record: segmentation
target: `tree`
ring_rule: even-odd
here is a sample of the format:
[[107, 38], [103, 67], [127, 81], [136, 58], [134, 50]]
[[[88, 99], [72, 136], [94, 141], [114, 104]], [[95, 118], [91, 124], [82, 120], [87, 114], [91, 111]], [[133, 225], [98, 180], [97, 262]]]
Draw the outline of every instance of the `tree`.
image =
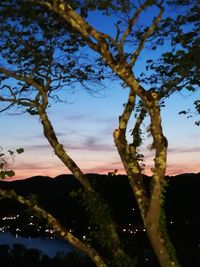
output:
[[[199, 54], [198, 1], [154, 1], [150, 0], [134, 2], [130, 1], [76, 1], [70, 2], [62, 0], [41, 1], [33, 0], [34, 5], [40, 4], [38, 8], [45, 9], [65, 26], [71, 29], [82, 38], [87, 45], [100, 56], [100, 65], [109, 67], [129, 91], [129, 97], [124, 106], [124, 110], [119, 119], [119, 127], [113, 132], [114, 140], [128, 177], [130, 185], [137, 201], [148, 236], [159, 262], [162, 267], [179, 266], [179, 265], [165, 229], [165, 216], [162, 208], [165, 183], [165, 176], [167, 156], [167, 139], [163, 132], [160, 111], [164, 100], [174, 92], [185, 90], [198, 90], [199, 82], [198, 83], [199, 70], [196, 58]], [[37, 80], [33, 79], [29, 71], [28, 76], [11, 71], [4, 67], [0, 67], [2, 75], [2, 93], [6, 88], [11, 94], [7, 97], [2, 95], [0, 100], [8, 103], [28, 106], [28, 110], [39, 115], [44, 129], [44, 134], [53, 148], [56, 154], [81, 183], [87, 196], [86, 203], [91, 213], [93, 220], [99, 225], [100, 233], [98, 240], [113, 258], [114, 266], [131, 266], [133, 262], [122, 249], [115, 226], [111, 218], [105, 203], [91, 185], [87, 178], [64, 150], [57, 138], [46, 111], [48, 104], [50, 86], [36, 76]], [[142, 130], [141, 125], [147, 115], [150, 120], [149, 132], [153, 140], [151, 147], [155, 151], [154, 164], [150, 190], [143, 185], [143, 169], [140, 163], [142, 156], [137, 152], [142, 142], [141, 134]], [[118, 18], [115, 25], [116, 35], [111, 35], [99, 31], [87, 22], [87, 17], [94, 9], [106, 16], [117, 14]], [[147, 74], [142, 73], [137, 77], [135, 67], [145, 46], [154, 51], [160, 46], [164, 45], [171, 40], [160, 60], [147, 59]], [[19, 86], [15, 92], [14, 88], [8, 87], [5, 81], [9, 76], [29, 85], [28, 93], [33, 86], [36, 90], [36, 94], [33, 100], [23, 98], [20, 94]], [[92, 248], [88, 248], [78, 241], [72, 242], [70, 238], [65, 235], [67, 239], [89, 255], [97, 266], [106, 266], [110, 264], [105, 257], [99, 257]], [[149, 21], [138, 25], [140, 17], [146, 10], [150, 14], [156, 13], [155, 19], [150, 16]], [[136, 116], [131, 135], [132, 141], [127, 136], [127, 131], [131, 116], [134, 111]], [[37, 211], [44, 215], [59, 233], [58, 223], [43, 211], [34, 207]], [[180, 15], [177, 11], [162, 19], [164, 12], [169, 10], [174, 3], [181, 11]], [[192, 65], [187, 59], [193, 56]], [[192, 27], [186, 27], [188, 20]], [[104, 239], [109, 236], [108, 244]], [[99, 209], [95, 210], [97, 201]], [[15, 194], [11, 195], [19, 200]], [[51, 75], [44, 77], [50, 79]], [[21, 201], [29, 205], [25, 200]]]
[[[80, 83], [84, 88], [92, 90], [91, 86], [95, 84], [100, 85], [100, 82], [104, 77], [102, 68], [95, 68], [86, 62], [90, 61], [82, 51], [84, 44], [83, 39], [78, 36], [76, 31], [72, 31], [64, 25], [57, 15], [44, 9], [35, 5], [30, 13], [30, 4], [14, 1], [5, 1], [0, 5], [1, 27], [2, 37], [0, 43], [1, 47], [0, 86], [0, 100], [3, 106], [1, 110], [2, 112], [15, 107], [22, 112], [27, 112], [31, 115], [38, 115], [43, 126], [44, 134], [59, 158], [69, 169], [80, 183], [84, 191], [83, 196], [94, 223], [99, 226], [99, 230], [96, 239], [100, 244], [102, 252], [106, 251], [115, 266], [130, 266], [133, 260], [124, 251], [118, 236], [115, 223], [112, 220], [110, 213], [109, 208], [105, 202], [94, 189], [91, 183], [64, 149], [62, 144], [59, 142], [52, 124], [49, 119], [47, 110], [54, 100], [59, 101], [58, 95], [58, 91], [64, 88], [69, 88], [74, 84]], [[88, 244], [86, 244], [74, 236], [66, 229], [51, 215], [39, 207], [35, 202], [24, 198], [12, 192], [6, 192], [1, 189], [1, 196], [13, 198], [26, 205], [46, 220], [56, 231], [60, 235], [75, 247], [88, 255], [97, 266], [106, 266], [101, 256]], [[38, 20], [35, 19], [37, 13]]]

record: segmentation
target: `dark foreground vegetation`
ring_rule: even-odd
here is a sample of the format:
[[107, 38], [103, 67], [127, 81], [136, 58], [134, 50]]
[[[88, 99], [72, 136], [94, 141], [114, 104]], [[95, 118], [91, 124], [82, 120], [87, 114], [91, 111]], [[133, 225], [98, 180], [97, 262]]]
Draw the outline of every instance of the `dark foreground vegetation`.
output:
[[[168, 183], [165, 195], [165, 208], [167, 228], [176, 250], [182, 267], [191, 267], [191, 258], [193, 267], [200, 267], [200, 236], [199, 232], [200, 222], [200, 215], [199, 210], [200, 196], [199, 192], [200, 184], [200, 174], [183, 174], [173, 177], [167, 177]], [[80, 238], [87, 235], [87, 243], [95, 234], [95, 226], [91, 224], [90, 220], [85, 211], [80, 192], [80, 187], [72, 175], [62, 175], [53, 179], [49, 177], [33, 177], [29, 179], [10, 182], [0, 181], [1, 188], [16, 190], [20, 194], [26, 196], [32, 195], [32, 198], [39, 203], [63, 223], [65, 227], [73, 230], [74, 234]], [[132, 194], [125, 175], [104, 175], [90, 174], [89, 176], [98, 191], [108, 202], [120, 236], [123, 241], [126, 251], [131, 255], [135, 255], [135, 259], [138, 267], [159, 267], [158, 263], [146, 235], [135, 200]], [[89, 259], [78, 253], [73, 251], [65, 255], [60, 254], [53, 258], [51, 258], [36, 249], [27, 249], [22, 245], [17, 244], [13, 248], [6, 245], [0, 247], [0, 259], [2, 267], [21, 265], [42, 267], [43, 266], [87, 267], [94, 266]], [[0, 200], [0, 215], [3, 216], [16, 213], [20, 214], [19, 218], [11, 221], [9, 230], [14, 232], [16, 228], [23, 228], [30, 217], [30, 213], [24, 207], [13, 201], [9, 200]], [[34, 228], [30, 231], [26, 229], [21, 231], [21, 235], [35, 237]], [[146, 176], [146, 187], [148, 188], [150, 178]], [[0, 224], [6, 224], [4, 219]], [[38, 224], [44, 223], [39, 220]], [[113, 188], [113, 179], [115, 185]]]
[[51, 258], [46, 255], [42, 254], [40, 250], [32, 248], [28, 249], [24, 246], [20, 244], [14, 244], [12, 248], [7, 245], [1, 245], [0, 248], [0, 253], [1, 267], [11, 267], [18, 266], [41, 267], [94, 267], [94, 265], [85, 257], [75, 252], [71, 252], [67, 254], [59, 254], [55, 257]]

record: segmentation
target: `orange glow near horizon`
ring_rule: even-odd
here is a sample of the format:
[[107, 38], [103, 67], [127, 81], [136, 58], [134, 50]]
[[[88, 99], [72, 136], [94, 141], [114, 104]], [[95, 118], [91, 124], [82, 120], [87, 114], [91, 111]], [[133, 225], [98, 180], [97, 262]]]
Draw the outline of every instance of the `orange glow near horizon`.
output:
[[[7, 181], [18, 180], [29, 178], [35, 176], [47, 176], [53, 178], [62, 174], [70, 174], [70, 172], [63, 166], [59, 166], [59, 168], [53, 169], [54, 168], [44, 169], [37, 168], [31, 169], [19, 169], [15, 170], [15, 176], [10, 178], [6, 178]], [[120, 162], [115, 164], [113, 164], [109, 169], [109, 165], [107, 166], [97, 167], [82, 169], [83, 172], [87, 174], [87, 173], [108, 174], [108, 172], [113, 172], [111, 171], [117, 170], [117, 174], [126, 174], [124, 169], [121, 163]], [[195, 165], [190, 167], [189, 166], [185, 166], [180, 164], [181, 165], [170, 165], [168, 166], [166, 171], [166, 175], [173, 176], [184, 173], [196, 173], [200, 172], [199, 166]], [[149, 166], [144, 170], [144, 174], [151, 176], [152, 174], [151, 167]]]

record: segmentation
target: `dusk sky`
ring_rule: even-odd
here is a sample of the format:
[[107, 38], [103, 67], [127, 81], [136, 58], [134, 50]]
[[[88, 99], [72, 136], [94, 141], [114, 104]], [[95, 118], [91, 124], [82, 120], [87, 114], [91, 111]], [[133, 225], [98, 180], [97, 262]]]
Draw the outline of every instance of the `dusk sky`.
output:
[[[128, 90], [120, 88], [119, 82], [106, 82], [106, 88], [96, 97], [90, 95], [81, 89], [74, 94], [69, 93], [65, 96], [67, 103], [59, 103], [52, 106], [49, 110], [49, 115], [55, 128], [57, 135], [69, 154], [85, 173], [99, 173], [104, 174], [117, 168], [120, 174], [124, 172], [117, 150], [114, 144], [112, 134], [114, 129], [118, 127], [118, 119], [123, 108], [123, 103], [126, 101]], [[0, 131], [1, 145], [5, 149], [3, 150], [24, 147], [24, 153], [16, 157], [14, 162], [10, 165], [15, 171], [16, 175], [13, 179], [22, 179], [37, 175], [47, 175], [53, 177], [60, 174], [69, 173], [66, 168], [54, 154], [52, 149], [43, 135], [42, 127], [37, 116], [32, 116], [28, 114], [16, 115], [17, 116], [5, 114], [0, 114]], [[190, 108], [199, 95], [186, 92], [173, 94], [166, 102], [166, 107], [163, 108], [162, 115], [164, 132], [169, 142], [167, 174], [172, 175], [188, 172], [200, 172], [200, 128], [194, 125], [195, 118], [189, 119], [182, 115], [178, 115], [179, 111]], [[152, 141], [148, 138], [141, 149], [141, 153], [145, 154], [146, 173], [151, 174], [150, 169], [152, 166], [153, 154], [146, 148]], [[147, 54], [143, 53], [140, 62], [136, 67], [135, 71], [139, 73], [145, 66], [143, 64]], [[107, 21], [101, 22], [101, 26], [105, 31], [110, 32]], [[95, 26], [99, 26], [99, 16], [91, 19]]]
[[[119, 156], [113, 141], [112, 134], [113, 130], [117, 128], [118, 118], [122, 109], [122, 104], [125, 102], [127, 90], [120, 89], [112, 83], [104, 92], [105, 97], [93, 97], [86, 92], [80, 91], [73, 95], [68, 95], [69, 104], [58, 104], [54, 106], [49, 110], [49, 114], [55, 127], [57, 135], [66, 148], [67, 151], [82, 169], [85, 173], [104, 173], [118, 169], [120, 173], [124, 172]], [[11, 166], [15, 170], [16, 174], [15, 178], [21, 179], [36, 175], [48, 175], [52, 177], [64, 173], [70, 173], [54, 154], [53, 150], [48, 143], [42, 133], [42, 128], [37, 116], [31, 116], [27, 114], [12, 116], [4, 114], [0, 114], [1, 128], [1, 144], [6, 149], [12, 149], [22, 147], [26, 150], [24, 153], [16, 157], [14, 162]], [[167, 173], [171, 175], [187, 172], [200, 172], [200, 166], [199, 161], [200, 155], [200, 146], [198, 140], [200, 140], [200, 135], [199, 128], [194, 125], [194, 119], [188, 119], [184, 116], [178, 115], [179, 111], [192, 105], [195, 95], [186, 94], [175, 94], [167, 103], [166, 108], [163, 109], [163, 127], [169, 142], [168, 164]], [[147, 156], [145, 161], [148, 175], [152, 164], [152, 154], [146, 148], [151, 140], [147, 139], [141, 151]]]

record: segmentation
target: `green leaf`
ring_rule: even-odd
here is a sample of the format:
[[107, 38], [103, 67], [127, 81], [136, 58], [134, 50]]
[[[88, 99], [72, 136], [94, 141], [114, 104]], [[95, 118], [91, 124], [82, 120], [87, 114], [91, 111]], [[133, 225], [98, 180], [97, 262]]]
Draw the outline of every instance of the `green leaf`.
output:
[[5, 171], [5, 175], [9, 177], [11, 177], [15, 175], [15, 172], [12, 170], [8, 170], [10, 171]]
[[18, 148], [20, 149], [16, 149], [16, 151], [19, 155], [20, 154], [24, 152], [24, 149], [22, 148]]
[[14, 152], [10, 150], [8, 150], [9, 154], [12, 155], [14, 154]]

